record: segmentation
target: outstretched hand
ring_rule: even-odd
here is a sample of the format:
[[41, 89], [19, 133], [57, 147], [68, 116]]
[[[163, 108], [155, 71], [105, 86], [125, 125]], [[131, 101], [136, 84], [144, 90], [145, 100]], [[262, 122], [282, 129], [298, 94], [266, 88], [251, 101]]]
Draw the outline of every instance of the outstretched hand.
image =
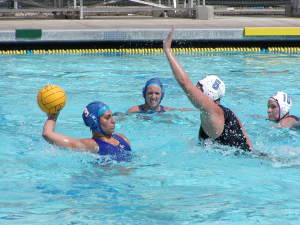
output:
[[172, 26], [171, 30], [168, 35], [167, 37], [163, 42], [163, 48], [166, 52], [166, 50], [170, 50], [171, 49], [171, 45], [173, 38], [174, 30], [174, 26]]

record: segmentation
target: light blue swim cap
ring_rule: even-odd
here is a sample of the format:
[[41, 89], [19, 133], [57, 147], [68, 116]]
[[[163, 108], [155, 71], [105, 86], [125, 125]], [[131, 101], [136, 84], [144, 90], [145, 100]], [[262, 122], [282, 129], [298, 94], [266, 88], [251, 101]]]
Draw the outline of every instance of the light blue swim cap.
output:
[[91, 130], [96, 131], [100, 133], [104, 134], [103, 130], [101, 128], [99, 120], [99, 117], [106, 113], [106, 112], [110, 110], [109, 106], [99, 101], [96, 101], [89, 103], [84, 110], [82, 114], [82, 117], [86, 126], [90, 127]]
[[146, 92], [148, 87], [152, 85], [156, 85], [160, 87], [162, 92], [160, 101], [162, 100], [165, 94], [165, 91], [162, 83], [159, 78], [151, 78], [151, 79], [147, 81], [143, 89], [143, 96], [146, 100]]

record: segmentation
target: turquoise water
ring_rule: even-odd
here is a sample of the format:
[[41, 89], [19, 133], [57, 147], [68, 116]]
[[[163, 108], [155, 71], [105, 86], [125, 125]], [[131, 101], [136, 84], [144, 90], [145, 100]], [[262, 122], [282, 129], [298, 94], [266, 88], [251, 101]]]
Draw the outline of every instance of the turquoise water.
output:
[[44, 55], [4, 56], [0, 57], [1, 68], [0, 99], [1, 154], [0, 159], [0, 224], [81, 224], [274, 224], [300, 224], [300, 131], [274, 128], [273, 123], [260, 117], [266, 117], [266, 102], [268, 97], [278, 89], [290, 93], [294, 104], [291, 113], [300, 116], [300, 76], [299, 55], [255, 53], [240, 54], [182, 55], [178, 56], [194, 82], [208, 74], [218, 74], [226, 83], [226, 94], [222, 104], [231, 108], [240, 117], [256, 149], [269, 154], [270, 158], [266, 159], [244, 155], [234, 155], [234, 149], [212, 145], [205, 147], [198, 144], [197, 137], [199, 126], [199, 112], [174, 112], [153, 116], [140, 117], [136, 115], [118, 117], [117, 132], [125, 134], [130, 141], [133, 149], [134, 157], [132, 161], [120, 163], [115, 162], [101, 163], [97, 156], [58, 148], [50, 145], [41, 138], [41, 131], [46, 117], [36, 105], [36, 95], [39, 89], [47, 84], [58, 84], [67, 92], [67, 103], [61, 114], [57, 124], [57, 132], [79, 138], [90, 137], [90, 130], [82, 123], [81, 114], [84, 106], [93, 100], [100, 100], [109, 104], [114, 112], [124, 112], [132, 106], [143, 103], [142, 88], [146, 80], [152, 77], [160, 77], [166, 86], [166, 96], [162, 104], [171, 107], [193, 107], [173, 78], [169, 67], [163, 55], [128, 55], [124, 56], [102, 55]]

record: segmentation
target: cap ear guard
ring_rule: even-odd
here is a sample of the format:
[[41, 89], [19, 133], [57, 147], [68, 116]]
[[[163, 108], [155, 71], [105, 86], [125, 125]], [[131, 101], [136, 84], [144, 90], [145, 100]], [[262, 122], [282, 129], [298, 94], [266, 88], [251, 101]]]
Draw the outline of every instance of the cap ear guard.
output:
[[104, 133], [101, 127], [100, 120], [99, 122], [99, 117], [103, 115], [103, 114], [111, 109], [108, 108], [110, 107], [105, 104], [99, 101], [95, 101], [87, 105], [83, 112], [82, 117], [86, 126], [90, 127], [91, 130], [96, 131], [100, 133]]
[[90, 127], [91, 130], [97, 130], [98, 126], [98, 121], [97, 116], [92, 113], [89, 112], [87, 108], [85, 108], [83, 112], [82, 117], [86, 126]]
[[148, 80], [143, 88], [142, 92], [143, 94], [143, 96], [146, 100], [146, 92], [148, 87], [152, 85], [156, 85], [160, 87], [161, 89], [162, 94], [161, 95], [161, 100], [163, 99], [165, 94], [165, 90], [163, 85], [159, 78], [153, 78], [149, 80]]

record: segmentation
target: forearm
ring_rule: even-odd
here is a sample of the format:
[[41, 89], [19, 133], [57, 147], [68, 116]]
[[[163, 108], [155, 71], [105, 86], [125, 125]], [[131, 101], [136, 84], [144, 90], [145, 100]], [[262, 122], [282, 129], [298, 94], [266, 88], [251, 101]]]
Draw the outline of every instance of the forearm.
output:
[[215, 110], [218, 110], [214, 103], [211, 101], [209, 101], [209, 97], [205, 95], [194, 85], [193, 84], [188, 75], [181, 65], [180, 64], [175, 55], [172, 51], [171, 48], [172, 39], [173, 39], [174, 28], [172, 28], [168, 35], [166, 39], [164, 40], [163, 45], [164, 52], [167, 58], [171, 68], [174, 76], [178, 83], [184, 91], [191, 102], [194, 106], [208, 112], [212, 110], [214, 114]]
[[189, 99], [193, 105], [197, 108], [203, 109], [205, 104], [205, 99], [203, 99], [203, 96], [197, 88], [193, 84], [188, 75], [176, 58], [175, 54], [170, 50], [172, 49], [164, 49], [165, 51], [166, 56], [168, 60], [174, 76], [178, 83], [186, 94]]
[[175, 54], [170, 50], [172, 49], [164, 49], [165, 54], [167, 58], [175, 78], [179, 84], [184, 90], [186, 92], [187, 83], [191, 83], [191, 82], [186, 72], [183, 68], [179, 62], [176, 58]]
[[48, 143], [62, 147], [73, 148], [72, 143], [72, 138], [59, 134], [55, 132], [56, 122], [58, 115], [58, 114], [56, 115], [49, 115], [44, 125], [43, 132], [43, 137]]
[[45, 123], [43, 129], [43, 134], [42, 134], [45, 140], [50, 143], [53, 144], [54, 144], [54, 141], [52, 137], [55, 131], [56, 122], [57, 118], [57, 115], [48, 115], [48, 118]]
[[172, 51], [172, 48], [171, 48], [174, 32], [174, 28], [173, 26], [167, 37], [164, 41], [163, 44], [163, 49], [165, 54], [167, 58], [171, 68], [174, 76], [178, 83], [187, 94], [191, 93], [190, 92], [190, 90], [188, 90], [192, 83], [189, 78], [187, 73], [186, 72], [180, 64], [175, 55]]

